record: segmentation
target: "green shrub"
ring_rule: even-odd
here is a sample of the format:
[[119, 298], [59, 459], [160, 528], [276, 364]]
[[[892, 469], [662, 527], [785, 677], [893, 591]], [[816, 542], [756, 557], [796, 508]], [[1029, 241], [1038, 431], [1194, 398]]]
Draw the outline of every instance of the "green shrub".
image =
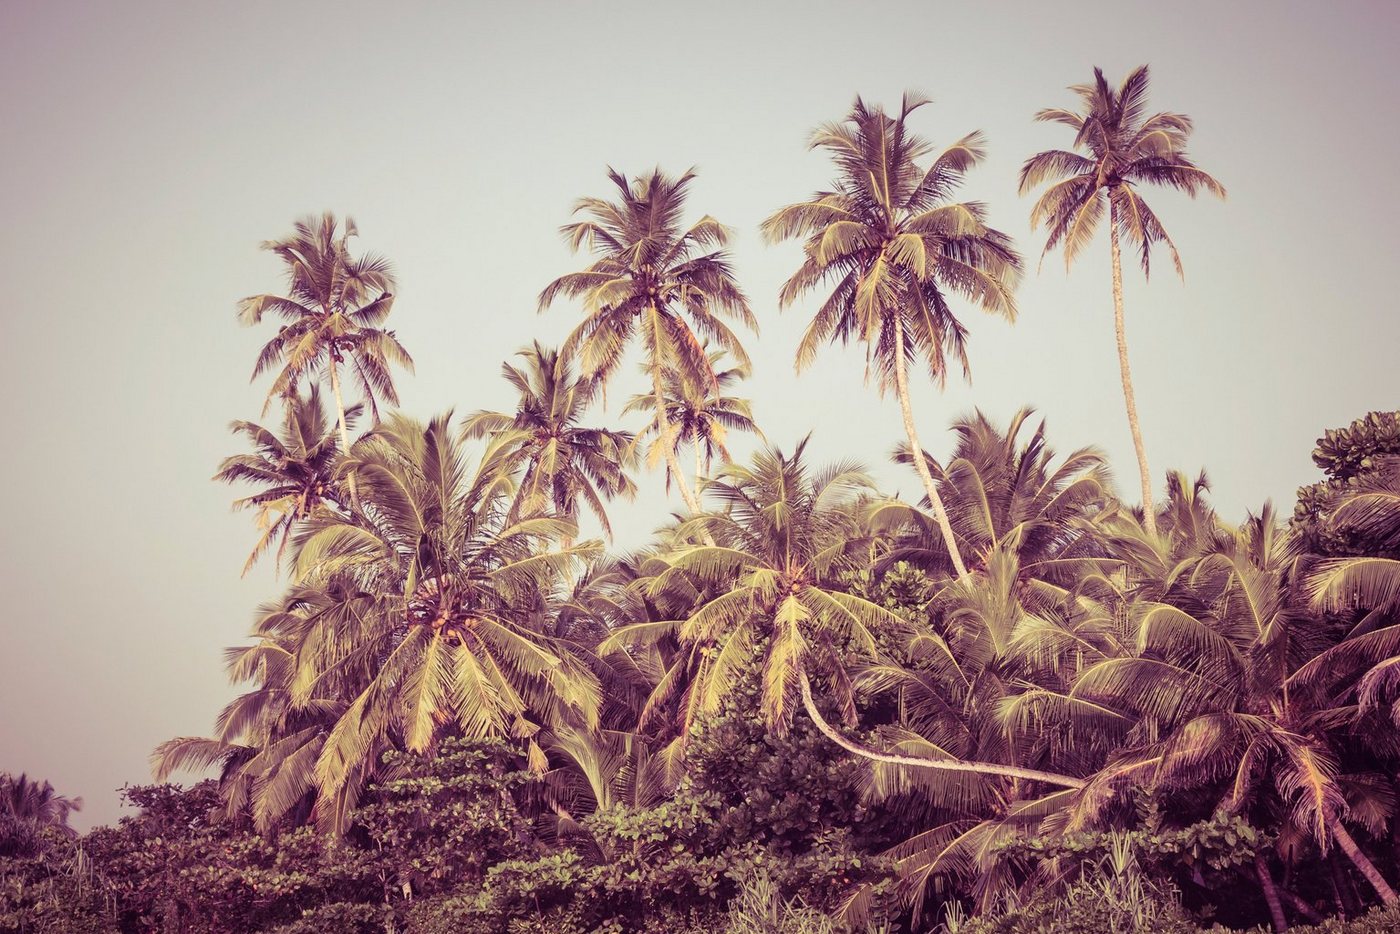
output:
[[1157, 934], [1197, 934], [1200, 929], [1184, 914], [1172, 889], [1151, 881], [1141, 870], [1136, 853], [1139, 842], [1130, 834], [1113, 834], [1106, 840], [1106, 853], [1096, 862], [1088, 862], [1081, 866], [1079, 879], [1059, 894], [1044, 893], [1027, 904], [1009, 906], [1003, 914], [963, 921], [951, 916], [947, 928], [949, 934], [1137, 934], [1142, 931]]
[[1290, 934], [1394, 934], [1400, 930], [1400, 905], [1380, 906], [1357, 918], [1345, 921], [1333, 918], [1314, 926], [1302, 926], [1290, 928]]

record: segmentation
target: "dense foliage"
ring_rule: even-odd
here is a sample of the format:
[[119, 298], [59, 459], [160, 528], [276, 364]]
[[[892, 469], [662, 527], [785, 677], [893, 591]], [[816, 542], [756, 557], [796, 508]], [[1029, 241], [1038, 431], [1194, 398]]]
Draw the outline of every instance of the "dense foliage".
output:
[[[215, 479], [244, 486], [259, 529], [249, 563], [271, 550], [290, 578], [282, 595], [258, 610], [250, 644], [228, 650], [229, 675], [246, 689], [219, 715], [213, 736], [172, 738], [154, 753], [157, 778], [213, 767], [218, 776], [185, 789], [166, 783], [125, 789], [138, 814], [78, 839], [66, 826], [73, 803], [22, 776], [0, 778], [0, 931], [243, 932], [917, 932], [1180, 932], [1313, 922], [1338, 933], [1395, 929], [1400, 831], [1400, 413], [1374, 412], [1318, 441], [1323, 480], [1300, 491], [1291, 522], [1266, 505], [1236, 525], [1215, 514], [1207, 480], [1170, 472], [1159, 496], [1149, 482], [1117, 304], [1121, 374], [1145, 489], [1142, 503], [1120, 500], [1098, 450], [1057, 455], [1029, 409], [1002, 426], [978, 412], [956, 422], [953, 455], [942, 462], [921, 449], [908, 390], [912, 362], [937, 382], [972, 357], [956, 301], [1012, 318], [1021, 258], [978, 203], [956, 201], [957, 187], [985, 151], [978, 133], [938, 151], [908, 127], [923, 100], [907, 96], [895, 117], [863, 102], [812, 139], [836, 164], [833, 186], [770, 216], [765, 235], [803, 240], [805, 257], [780, 298], [823, 293], [796, 357], [800, 368], [828, 341], [863, 341], [870, 375], [899, 398], [907, 435], [890, 456], [918, 476], [925, 498], [914, 504], [882, 491], [859, 463], [811, 464], [805, 443], [732, 462], [729, 433], [760, 429], [736, 388], [752, 366], [731, 323], [756, 325], [714, 218], [685, 222], [690, 176], [610, 174], [616, 199], [584, 198], [564, 235], [594, 261], [544, 288], [541, 306], [578, 299], [584, 318], [561, 349], [532, 345], [502, 372], [520, 397], [516, 410], [419, 420], [377, 407], [396, 400], [391, 366], [411, 366], [387, 321], [395, 280], [385, 259], [351, 253], [354, 225], [326, 215], [267, 245], [287, 266], [288, 293], [245, 299], [242, 320], [285, 319], [256, 362], [285, 411], [279, 428], [235, 422], [252, 451], [227, 458]], [[1185, 154], [1189, 119], [1145, 112], [1146, 69], [1113, 90], [1101, 77], [1079, 89], [1086, 110], [1041, 113], [1074, 129], [1081, 154], [1051, 150], [1027, 161], [1022, 185], [1054, 181], [1034, 210], [1069, 259], [1085, 246], [1106, 206], [1120, 300], [1119, 240], [1177, 251], [1135, 189], [1144, 183], [1223, 193]], [[634, 494], [638, 469], [661, 466], [685, 505], [642, 547], [611, 552], [580, 529], [591, 521], [610, 539], [609, 502]], [[606, 424], [599, 404], [632, 347], [647, 377], [625, 408], [648, 419], [635, 434]], [[347, 407], [342, 374], [362, 398]]]

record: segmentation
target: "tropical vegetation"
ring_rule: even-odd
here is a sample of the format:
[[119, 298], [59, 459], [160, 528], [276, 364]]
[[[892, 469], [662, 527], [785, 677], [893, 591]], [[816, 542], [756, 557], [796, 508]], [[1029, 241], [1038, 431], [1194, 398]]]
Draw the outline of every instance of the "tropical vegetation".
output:
[[[768, 444], [750, 403], [732, 393], [753, 366], [731, 322], [757, 329], [719, 222], [687, 213], [693, 174], [610, 175], [615, 199], [583, 198], [565, 236], [593, 262], [545, 286], [540, 308], [573, 299], [584, 317], [558, 350], [535, 342], [502, 368], [516, 407], [420, 419], [396, 410], [390, 367], [410, 360], [384, 322], [394, 286], [386, 259], [349, 254], [353, 224], [313, 218], [270, 247], [287, 266], [289, 294], [244, 300], [245, 322], [272, 311], [289, 322], [260, 355], [281, 425], [233, 424], [252, 452], [230, 455], [215, 474], [257, 518], [251, 562], [266, 554], [288, 578], [279, 596], [256, 610], [250, 642], [227, 650], [228, 675], [241, 688], [207, 736], [174, 737], [153, 752], [156, 784], [124, 789], [136, 814], [80, 837], [67, 824], [77, 803], [26, 777], [0, 776], [0, 930], [138, 932], [893, 932], [1392, 931], [1400, 921], [1400, 412], [1371, 412], [1322, 436], [1313, 457], [1323, 477], [1300, 490], [1291, 514], [1266, 503], [1234, 522], [1212, 506], [1209, 478], [1173, 472], [1124, 500], [1098, 448], [1057, 453], [1037, 412], [956, 417], [946, 459], [922, 447], [908, 383], [912, 363], [939, 385], [974, 356], [960, 315], [970, 307], [1014, 319], [1020, 255], [984, 205], [955, 198], [987, 144], [976, 132], [938, 150], [911, 128], [925, 101], [907, 94], [894, 114], [862, 100], [811, 140], [835, 164], [833, 185], [763, 221], [768, 240], [801, 239], [804, 259], [776, 297], [783, 306], [819, 294], [795, 361], [799, 371], [829, 341], [862, 343], [869, 376], [898, 400], [906, 434], [887, 455], [923, 493], [913, 502], [880, 485], [864, 464]], [[1082, 113], [1042, 112], [1076, 129], [1079, 153], [1040, 153], [1025, 163], [1022, 188], [1059, 178], [1034, 210], [1072, 260], [1108, 205], [1122, 380], [1144, 483], [1148, 477], [1123, 345], [1119, 242], [1175, 249], [1137, 191], [1143, 183], [1221, 192], [1183, 153], [1189, 119], [1145, 111], [1147, 71], [1139, 68], [1115, 91], [1096, 70]], [[658, 517], [650, 540], [619, 547], [607, 510], [636, 491], [641, 467], [661, 464], [685, 508]], [[634, 355], [647, 379], [621, 412], [641, 425], [611, 424], [602, 389]], [[165, 782], [178, 773], [213, 776], [186, 788]], [[349, 368], [359, 397], [347, 403], [340, 373]]]

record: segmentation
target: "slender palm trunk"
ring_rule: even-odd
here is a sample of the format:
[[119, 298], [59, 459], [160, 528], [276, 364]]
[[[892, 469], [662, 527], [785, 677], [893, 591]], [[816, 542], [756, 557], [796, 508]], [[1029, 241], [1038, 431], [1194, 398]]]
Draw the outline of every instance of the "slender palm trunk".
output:
[[1122, 387], [1130, 430], [1138, 463], [1145, 527], [1150, 535], [1156, 536], [1156, 518], [1150, 469], [1148, 463], [1136, 405], [1129, 364], [1124, 318], [1120, 244], [1116, 225], [1117, 209], [1111, 205], [1109, 229], [1112, 259], [1112, 281], [1115, 312], [1115, 332]]
[[934, 514], [958, 578], [965, 577], [968, 572], [961, 555], [946, 511], [926, 461], [916, 431], [908, 389], [904, 344], [904, 335], [901, 316], [897, 311], [893, 316], [893, 325], [895, 346], [893, 350], [897, 393], [915, 468], [922, 480]]
[[879, 762], [949, 771], [984, 774], [1042, 782], [1066, 788], [1082, 788], [1086, 784], [1084, 780], [1060, 774], [1008, 765], [952, 759], [938, 760], [882, 752], [865, 747], [840, 734], [821, 714], [815, 705], [806, 671], [799, 669], [798, 680], [804, 706], [809, 716], [820, 731], [840, 747], [856, 755]]
[[[348, 433], [344, 405], [335, 356], [333, 352], [329, 355], [329, 374], [337, 411], [339, 432], [342, 444], [342, 456], [349, 456], [351, 444]], [[351, 473], [347, 476], [353, 509], [356, 514], [362, 513], [355, 475]]]
[[1284, 932], [1288, 930], [1288, 925], [1278, 891], [1264, 855], [1256, 854], [1254, 868], [1269, 911], [1273, 927], [1276, 932]]
[[676, 480], [681, 496], [691, 514], [698, 515], [701, 511], [698, 499], [692, 494], [680, 465], [673, 442], [671, 426], [666, 412], [661, 371], [661, 355], [662, 339], [659, 315], [656, 308], [652, 306], [651, 313], [654, 339], [651, 366], [659, 443], [669, 469]]
[[694, 445], [695, 471], [694, 477], [695, 485], [695, 498], [697, 502], [701, 499], [703, 484], [703, 474], [701, 445], [697, 439]]
[[1334, 818], [1330, 827], [1334, 839], [1340, 848], [1372, 886], [1385, 904], [1389, 905], [1400, 901], [1400, 897], [1384, 878], [1376, 867], [1361, 850], [1339, 819]]

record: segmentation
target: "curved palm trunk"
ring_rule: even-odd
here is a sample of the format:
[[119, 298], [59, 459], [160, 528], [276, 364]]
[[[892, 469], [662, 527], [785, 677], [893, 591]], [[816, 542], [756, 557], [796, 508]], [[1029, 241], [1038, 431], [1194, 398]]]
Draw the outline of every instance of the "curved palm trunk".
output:
[[879, 762], [949, 771], [984, 774], [1042, 782], [1066, 788], [1078, 789], [1086, 786], [1084, 780], [1060, 774], [1002, 764], [957, 760], [939, 760], [882, 752], [865, 747], [840, 734], [821, 714], [814, 703], [809, 680], [804, 670], [798, 670], [798, 679], [804, 706], [809, 716], [820, 731], [840, 747], [856, 755]]
[[1269, 911], [1273, 927], [1276, 932], [1284, 932], [1288, 930], [1288, 925], [1278, 891], [1268, 866], [1265, 856], [1261, 853], [1255, 856], [1255, 871]]
[[[351, 445], [346, 422], [345, 410], [335, 357], [333, 353], [329, 357], [329, 374], [337, 411], [339, 432], [341, 439], [343, 456], [348, 457]], [[347, 476], [353, 509], [356, 514], [362, 513], [355, 475], [351, 473]]]
[[1385, 904], [1389, 905], [1400, 901], [1400, 897], [1384, 878], [1376, 867], [1361, 850], [1339, 819], [1334, 818], [1330, 827], [1334, 839], [1340, 848], [1372, 886]]
[[897, 311], [894, 316], [894, 365], [897, 391], [906, 432], [915, 468], [922, 480], [934, 514], [958, 578], [965, 577], [968, 572], [957, 545], [949, 519], [924, 456], [915, 427], [909, 395], [904, 346], [904, 336], [901, 316]]
[[1115, 332], [1122, 387], [1130, 430], [1138, 463], [1145, 527], [1150, 535], [1156, 536], [1156, 520], [1151, 478], [1139, 421], [1130, 371], [1124, 321], [1120, 242], [1116, 226], [1117, 208], [1111, 205], [1109, 226], [1112, 260], [1112, 280], [1115, 311]]

